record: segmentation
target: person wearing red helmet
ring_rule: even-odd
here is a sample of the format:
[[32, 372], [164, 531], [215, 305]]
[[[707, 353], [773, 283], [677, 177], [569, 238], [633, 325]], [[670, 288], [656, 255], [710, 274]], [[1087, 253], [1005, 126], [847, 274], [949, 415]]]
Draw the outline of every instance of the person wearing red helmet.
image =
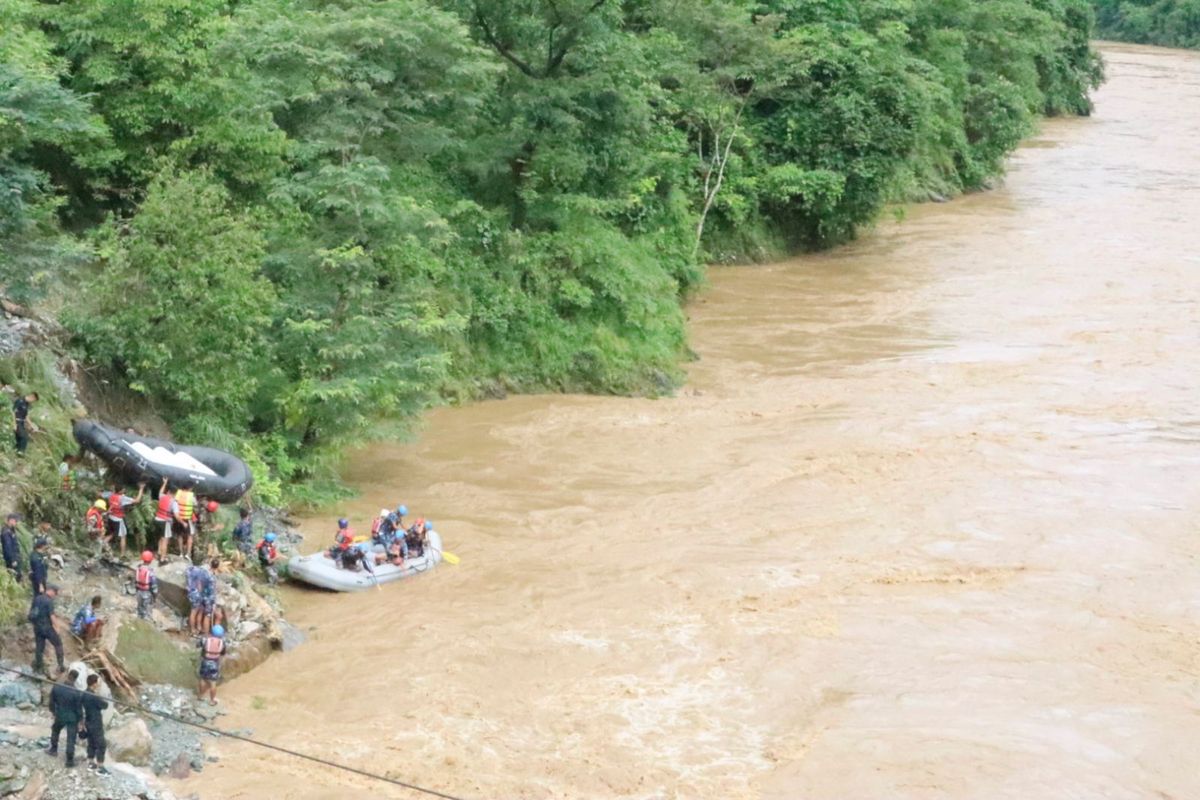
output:
[[141, 554], [141, 564], [135, 569], [135, 585], [137, 601], [137, 616], [142, 619], [149, 619], [152, 608], [157, 596], [158, 589], [157, 579], [151, 565], [154, 559], [154, 555], [151, 551], [147, 550]]

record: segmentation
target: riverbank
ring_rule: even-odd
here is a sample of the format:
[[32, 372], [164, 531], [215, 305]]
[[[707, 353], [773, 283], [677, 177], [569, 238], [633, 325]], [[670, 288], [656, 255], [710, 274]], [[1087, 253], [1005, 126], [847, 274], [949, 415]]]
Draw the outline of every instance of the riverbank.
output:
[[[838, 251], [765, 267], [714, 270], [709, 291], [688, 307], [698, 360], [679, 396], [660, 400], [556, 396], [522, 397], [430, 412], [419, 441], [359, 450], [343, 477], [363, 493], [345, 512], [361, 519], [401, 497], [436, 520], [463, 565], [385, 592], [341, 597], [289, 592], [289, 612], [311, 641], [226, 687], [231, 723], [308, 752], [335, 751], [348, 762], [465, 796], [514, 798], [773, 797], [1005, 798], [1195, 796], [1200, 790], [1190, 759], [1200, 734], [1189, 708], [1197, 658], [1196, 454], [1197, 298], [1192, 247], [1200, 158], [1191, 110], [1200, 104], [1200, 62], [1188, 53], [1106, 46], [1110, 76], [1091, 119], [1052, 121], [1014, 157], [1005, 186], [951, 203], [908, 208], [907, 216]], [[225, 744], [219, 762], [184, 787], [210, 797], [350, 798], [378, 796], [378, 788]], [[310, 519], [300, 529], [324, 532], [326, 521]], [[329, 675], [354, 675], [345, 687], [330, 684]]]

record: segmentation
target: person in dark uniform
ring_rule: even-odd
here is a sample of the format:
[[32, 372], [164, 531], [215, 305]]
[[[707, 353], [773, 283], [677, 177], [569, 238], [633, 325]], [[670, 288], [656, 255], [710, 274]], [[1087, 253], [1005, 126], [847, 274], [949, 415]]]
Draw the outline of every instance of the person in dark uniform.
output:
[[35, 672], [44, 671], [44, 652], [47, 641], [54, 647], [59, 674], [65, 669], [63, 647], [61, 639], [55, 628], [54, 600], [57, 595], [57, 586], [46, 586], [46, 591], [34, 597], [33, 603], [27, 619], [33, 626], [35, 637], [35, 648], [33, 666]]
[[0, 530], [0, 547], [6, 567], [18, 582], [20, 581], [20, 548], [17, 536], [17, 524], [20, 518], [19, 514], [11, 513], [6, 516], [6, 523]]
[[48, 574], [48, 566], [45, 558], [48, 542], [44, 537], [39, 537], [35, 542], [35, 550], [30, 556], [30, 577], [34, 596], [42, 594], [46, 589]]
[[87, 749], [88, 769], [93, 770], [102, 775], [110, 774], [105, 765], [106, 741], [102, 711], [108, 707], [108, 702], [98, 695], [98, 686], [99, 676], [93, 672], [87, 679], [87, 690], [82, 696], [82, 708], [88, 739]]
[[38, 394], [35, 392], [16, 399], [13, 403], [14, 425], [14, 439], [17, 453], [23, 457], [29, 441], [28, 435], [30, 426], [37, 430], [28, 420], [28, 416], [31, 405], [39, 399]]
[[75, 767], [74, 756], [79, 723], [81, 719], [83, 710], [82, 706], [83, 694], [75, 686], [78, 676], [77, 670], [71, 670], [67, 675], [65, 681], [58, 683], [52, 688], [49, 700], [49, 709], [55, 718], [51, 730], [51, 744], [46, 752], [52, 756], [57, 756], [60, 732], [66, 729], [65, 767]]

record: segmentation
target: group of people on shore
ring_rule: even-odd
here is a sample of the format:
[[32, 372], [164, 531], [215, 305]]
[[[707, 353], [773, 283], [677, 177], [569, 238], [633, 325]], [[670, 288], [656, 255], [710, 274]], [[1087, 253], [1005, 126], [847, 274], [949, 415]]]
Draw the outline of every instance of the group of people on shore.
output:
[[405, 519], [409, 512], [406, 505], [398, 503], [394, 510], [382, 509], [372, 523], [369, 537], [356, 537], [347, 519], [338, 519], [338, 527], [333, 545], [325, 552], [325, 556], [334, 560], [339, 567], [351, 570], [365, 569], [371, 573], [375, 567], [386, 563], [402, 568], [406, 558], [423, 556], [428, 540], [428, 535], [433, 529], [432, 522], [423, 518], [417, 518], [413, 524], [406, 526]]

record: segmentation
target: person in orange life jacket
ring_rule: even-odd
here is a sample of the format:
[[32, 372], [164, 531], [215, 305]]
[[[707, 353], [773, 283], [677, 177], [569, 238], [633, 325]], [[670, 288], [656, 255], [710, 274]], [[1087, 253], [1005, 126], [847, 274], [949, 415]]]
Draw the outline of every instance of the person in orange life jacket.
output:
[[135, 571], [135, 585], [137, 601], [137, 616], [142, 619], [149, 619], [153, 605], [157, 597], [158, 587], [156, 576], [151, 566], [154, 559], [154, 554], [148, 550], [141, 554], [141, 564]]
[[106, 524], [106, 512], [108, 507], [106, 502], [103, 498], [95, 500], [85, 515], [85, 529], [89, 537], [97, 543], [97, 556], [101, 555], [107, 548], [111, 539]]
[[94, 642], [102, 631], [105, 620], [98, 616], [102, 601], [101, 595], [96, 595], [76, 613], [71, 626], [72, 633], [79, 637], [86, 643]]
[[0, 530], [0, 550], [2, 550], [5, 566], [11, 573], [16, 581], [20, 583], [20, 548], [17, 533], [17, 525], [20, 519], [19, 514], [11, 513], [6, 516], [6, 523]]
[[138, 495], [133, 498], [126, 497], [119, 484], [113, 484], [111, 493], [108, 498], [108, 513], [107, 522], [110, 539], [114, 537], [118, 539], [120, 544], [119, 552], [123, 558], [126, 551], [127, 529], [125, 521], [126, 509], [130, 506], [138, 504], [143, 499], [145, 483], [138, 483]]
[[216, 684], [220, 678], [220, 666], [221, 658], [227, 653], [227, 647], [224, 638], [225, 632], [222, 625], [214, 625], [210, 634], [199, 639], [198, 646], [201, 653], [199, 671], [198, 698], [202, 699], [207, 690], [212, 705], [216, 705]]
[[338, 560], [340, 556], [354, 544], [354, 535], [349, 526], [349, 521], [344, 518], [338, 519], [338, 529], [335, 535], [335, 541], [331, 548], [326, 552], [326, 556], [335, 560]]
[[181, 556], [191, 557], [195, 531], [195, 518], [197, 507], [197, 500], [190, 484], [186, 484], [175, 492], [176, 508], [174, 529], [179, 538], [180, 552]]
[[158, 544], [158, 560], [160, 565], [166, 561], [169, 541], [172, 537], [174, 520], [179, 508], [173, 493], [169, 490], [168, 481], [164, 478], [160, 487], [155, 516], [154, 523], [160, 530], [160, 538]]
[[275, 533], [269, 531], [257, 545], [257, 553], [260, 565], [266, 574], [270, 585], [275, 586], [278, 582], [278, 573], [275, 564], [278, 557], [278, 552], [274, 543], [277, 537]]

